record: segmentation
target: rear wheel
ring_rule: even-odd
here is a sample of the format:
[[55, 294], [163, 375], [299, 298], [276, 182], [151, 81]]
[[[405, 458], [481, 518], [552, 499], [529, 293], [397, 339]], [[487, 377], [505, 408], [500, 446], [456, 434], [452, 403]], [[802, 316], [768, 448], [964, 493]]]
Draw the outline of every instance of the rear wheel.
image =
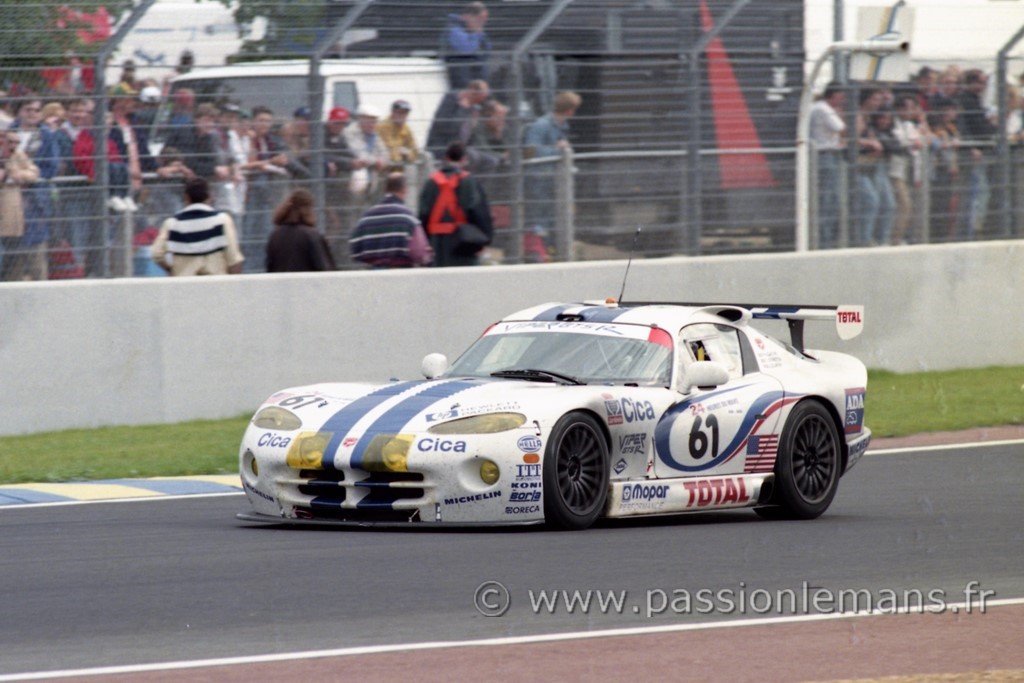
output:
[[821, 515], [830, 505], [838, 487], [841, 459], [841, 443], [837, 428], [828, 411], [816, 401], [803, 401], [795, 406], [784, 427], [775, 468], [775, 490], [770, 507], [756, 509], [757, 514], [766, 519], [812, 519]]
[[544, 509], [546, 521], [554, 526], [566, 529], [581, 529], [589, 527], [604, 510], [609, 480], [608, 448], [599, 424], [590, 414], [577, 411], [563, 416], [556, 424], [548, 441], [543, 465]]

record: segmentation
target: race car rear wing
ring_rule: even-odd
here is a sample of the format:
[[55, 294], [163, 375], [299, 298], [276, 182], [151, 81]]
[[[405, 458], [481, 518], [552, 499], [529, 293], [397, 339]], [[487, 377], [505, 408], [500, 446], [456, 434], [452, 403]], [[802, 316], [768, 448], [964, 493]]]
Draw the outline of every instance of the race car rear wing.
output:
[[[863, 329], [864, 309], [862, 305], [821, 306], [815, 305], [784, 305], [762, 304], [671, 302], [620, 302], [619, 307], [627, 307], [649, 305], [673, 305], [702, 308], [745, 309], [750, 312], [751, 317], [757, 319], [773, 319], [786, 320], [789, 328], [792, 346], [801, 352], [804, 352], [804, 323], [809, 320], [816, 321], [835, 321], [838, 336], [843, 340], [849, 340], [859, 335]], [[733, 312], [738, 315], [738, 311]]]

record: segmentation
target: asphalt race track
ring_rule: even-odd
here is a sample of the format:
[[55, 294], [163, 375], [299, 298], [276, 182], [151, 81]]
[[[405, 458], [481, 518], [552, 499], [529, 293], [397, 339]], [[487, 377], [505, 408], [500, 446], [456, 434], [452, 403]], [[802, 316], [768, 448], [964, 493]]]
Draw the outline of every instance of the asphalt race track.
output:
[[[4, 606], [0, 623], [0, 675], [19, 673], [343, 648], [352, 646], [468, 639], [757, 617], [753, 612], [705, 615], [644, 614], [649, 590], [766, 590], [815, 588], [881, 591], [943, 590], [949, 602], [961, 602], [970, 581], [1001, 599], [1024, 597], [1024, 447], [1020, 443], [867, 457], [842, 481], [836, 502], [825, 516], [814, 522], [767, 522], [748, 511], [609, 523], [580, 534], [537, 530], [489, 532], [288, 529], [247, 524], [233, 517], [248, 506], [242, 496], [0, 509], [0, 582]], [[624, 613], [534, 614], [527, 593], [544, 589], [629, 590]], [[474, 592], [483, 581], [499, 581], [510, 589], [511, 605], [504, 617], [487, 618], [474, 609]]]

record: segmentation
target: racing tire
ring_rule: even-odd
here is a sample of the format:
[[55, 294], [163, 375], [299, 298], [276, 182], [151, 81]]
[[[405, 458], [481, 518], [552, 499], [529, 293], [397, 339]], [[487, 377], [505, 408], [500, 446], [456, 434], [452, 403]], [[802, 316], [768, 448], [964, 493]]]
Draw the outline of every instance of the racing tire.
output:
[[774, 471], [775, 487], [770, 507], [755, 508], [755, 513], [766, 519], [813, 519], [819, 517], [830, 506], [838, 487], [841, 463], [841, 445], [839, 433], [831, 416], [821, 404], [811, 400], [797, 403], [784, 426]]
[[572, 530], [584, 529], [591, 526], [604, 509], [608, 493], [609, 480], [608, 447], [599, 423], [588, 413], [574, 411], [563, 416], [554, 426], [545, 451], [543, 467], [543, 498], [545, 519], [550, 526]]

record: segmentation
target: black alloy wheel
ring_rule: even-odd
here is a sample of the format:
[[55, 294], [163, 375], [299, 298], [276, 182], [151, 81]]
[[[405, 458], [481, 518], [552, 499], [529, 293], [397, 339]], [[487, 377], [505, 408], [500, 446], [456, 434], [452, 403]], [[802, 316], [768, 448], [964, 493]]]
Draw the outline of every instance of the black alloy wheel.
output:
[[755, 509], [760, 516], [771, 519], [812, 519], [818, 517], [829, 507], [837, 490], [841, 464], [841, 445], [839, 432], [830, 414], [821, 404], [813, 400], [803, 400], [795, 406], [784, 427], [775, 467], [775, 487], [770, 506]]
[[548, 441], [543, 467], [544, 509], [546, 520], [554, 526], [567, 529], [582, 529], [590, 526], [603, 511], [607, 497], [609, 481], [608, 447], [599, 424], [591, 415], [577, 411], [563, 416], [555, 426]]

